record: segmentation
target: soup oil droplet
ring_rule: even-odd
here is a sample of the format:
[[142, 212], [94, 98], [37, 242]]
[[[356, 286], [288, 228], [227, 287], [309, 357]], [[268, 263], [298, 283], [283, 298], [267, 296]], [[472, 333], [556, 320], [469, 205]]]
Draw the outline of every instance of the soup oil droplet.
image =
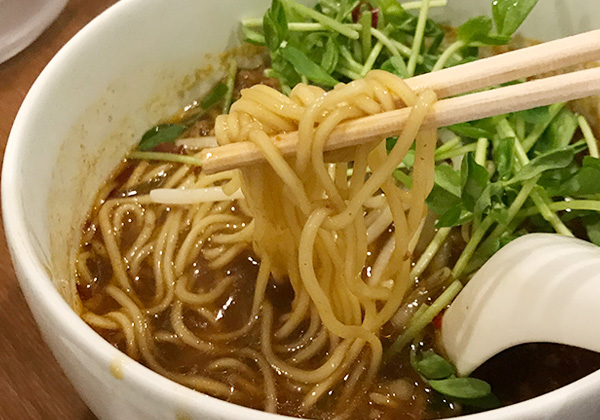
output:
[[122, 380], [124, 376], [123, 372], [124, 362], [124, 358], [120, 356], [116, 356], [111, 362], [109, 367], [111, 375], [116, 379], [121, 380]]
[[186, 413], [182, 412], [177, 412], [176, 415], [175, 419], [178, 420], [192, 420], [192, 417]]

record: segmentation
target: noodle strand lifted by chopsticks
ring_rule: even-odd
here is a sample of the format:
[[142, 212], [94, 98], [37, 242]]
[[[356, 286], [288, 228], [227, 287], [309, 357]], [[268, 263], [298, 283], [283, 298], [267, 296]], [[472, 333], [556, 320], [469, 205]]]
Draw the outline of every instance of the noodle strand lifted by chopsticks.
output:
[[[356, 357], [368, 350], [370, 357], [368, 377], [374, 376], [381, 363], [381, 343], [378, 330], [392, 318], [400, 306], [411, 284], [409, 276], [412, 251], [426, 211], [425, 200], [432, 187], [436, 130], [419, 130], [436, 97], [431, 90], [417, 95], [400, 79], [386, 72], [372, 71], [364, 79], [340, 86], [326, 93], [313, 86], [297, 85], [288, 98], [264, 86], [256, 86], [243, 91], [241, 99], [233, 105], [229, 115], [218, 117], [216, 124], [217, 141], [221, 144], [242, 141], [253, 141], [261, 150], [269, 166], [242, 170], [243, 191], [255, 222], [253, 249], [261, 259], [268, 258], [273, 263], [272, 274], [277, 279], [289, 278], [295, 291], [295, 311], [305, 307], [307, 295], [329, 334], [339, 337], [346, 346], [362, 342]], [[342, 122], [403, 105], [412, 107], [410, 118], [393, 149], [387, 154], [384, 144], [357, 147], [348, 163], [336, 164], [333, 172], [324, 157], [324, 146], [331, 131]], [[385, 203], [378, 210], [389, 209], [394, 226], [388, 258], [378, 262], [379, 281], [371, 284], [362, 278], [362, 271], [368, 264], [367, 230], [364, 219], [371, 210], [364, 204], [381, 190], [385, 194]], [[414, 181], [409, 193], [393, 181], [392, 174], [414, 143], [415, 149]], [[269, 136], [298, 129], [299, 143], [296, 158], [285, 160]], [[271, 350], [266, 349], [267, 359], [291, 378], [301, 383], [322, 381], [321, 367], [312, 373], [284, 367], [275, 360]], [[331, 390], [342, 368], [335, 353], [328, 358], [329, 379], [320, 386]], [[317, 402], [314, 396], [305, 395], [305, 410]], [[392, 280], [391, 290], [380, 287], [381, 281]], [[264, 183], [256, 179], [269, 179], [270, 185], [266, 192]], [[351, 166], [352, 176], [345, 176]], [[359, 366], [354, 359], [350, 365]]]

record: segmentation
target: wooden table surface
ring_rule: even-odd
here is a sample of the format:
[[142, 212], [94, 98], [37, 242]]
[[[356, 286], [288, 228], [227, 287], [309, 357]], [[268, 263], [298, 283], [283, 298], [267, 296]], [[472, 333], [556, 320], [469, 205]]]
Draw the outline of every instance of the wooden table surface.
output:
[[[0, 241], [0, 419], [95, 420], [94, 416], [84, 404], [66, 378], [41, 337], [19, 287], [9, 256], [2, 223]], [[17, 112], [28, 90], [40, 72], [61, 47], [88, 22], [117, 0], [70, 0], [66, 7], [53, 24], [28, 48], [0, 66], [0, 151], [3, 157], [9, 132]]]

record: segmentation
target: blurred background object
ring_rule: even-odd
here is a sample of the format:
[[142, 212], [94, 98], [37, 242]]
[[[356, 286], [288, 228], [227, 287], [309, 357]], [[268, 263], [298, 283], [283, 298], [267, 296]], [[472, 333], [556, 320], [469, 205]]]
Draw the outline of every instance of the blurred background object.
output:
[[67, 0], [0, 0], [0, 63], [4, 62], [20, 52], [32, 43], [56, 18], [67, 2]]
[[[59, 419], [78, 420], [94, 420], [95, 418], [77, 394], [62, 372], [43, 340], [21, 293], [10, 259], [5, 238], [3, 224], [0, 224], [0, 419], [49, 420]], [[60, 48], [87, 23], [117, 0], [11, 0], [0, 0], [0, 63], [0, 91], [0, 162], [4, 154], [7, 138], [15, 116], [27, 92], [38, 75]], [[30, 25], [19, 29], [18, 20], [27, 26], [33, 9], [39, 15], [33, 19], [38, 24], [36, 32]], [[46, 19], [42, 25], [42, 14]], [[8, 46], [11, 41], [10, 54]], [[13, 32], [9, 37], [10, 28]]]

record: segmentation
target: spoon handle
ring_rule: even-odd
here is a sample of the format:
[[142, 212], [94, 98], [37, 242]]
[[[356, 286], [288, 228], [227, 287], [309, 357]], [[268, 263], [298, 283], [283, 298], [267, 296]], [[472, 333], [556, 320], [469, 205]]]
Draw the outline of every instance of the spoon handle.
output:
[[597, 321], [600, 317], [600, 247], [579, 239], [566, 237], [555, 234], [529, 234], [515, 240], [498, 251], [475, 275], [456, 298], [443, 317], [441, 332], [442, 343], [451, 361], [456, 365], [459, 375], [468, 375], [488, 359], [506, 349], [523, 343], [548, 342], [574, 346], [600, 352], [600, 330], [597, 326]]

